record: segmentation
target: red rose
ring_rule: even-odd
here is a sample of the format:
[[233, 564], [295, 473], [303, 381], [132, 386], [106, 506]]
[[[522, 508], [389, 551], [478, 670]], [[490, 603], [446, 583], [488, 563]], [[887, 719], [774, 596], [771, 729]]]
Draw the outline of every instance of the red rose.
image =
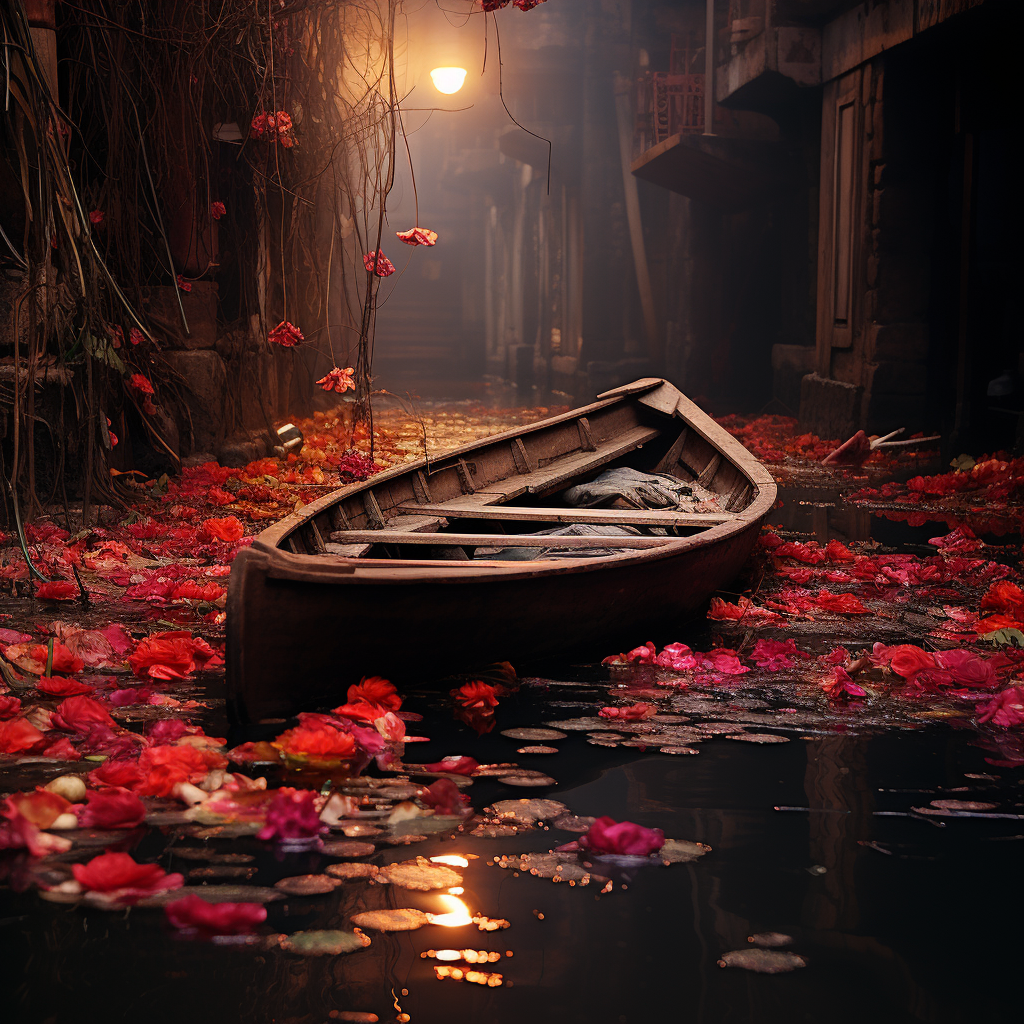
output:
[[665, 839], [661, 829], [648, 829], [631, 822], [625, 821], [616, 823], [611, 817], [603, 816], [594, 821], [587, 833], [579, 841], [580, 845], [594, 852], [618, 855], [645, 856], [657, 851], [664, 845]]
[[79, 680], [58, 676], [42, 676], [37, 684], [37, 689], [47, 694], [64, 697], [91, 694], [95, 691], [93, 687]]
[[85, 695], [75, 695], [67, 698], [61, 703], [51, 717], [53, 727], [65, 731], [86, 735], [94, 725], [101, 725], [111, 728], [117, 728], [116, 724], [101, 704], [97, 701]]
[[175, 928], [211, 935], [227, 935], [248, 934], [267, 918], [266, 908], [257, 903], [227, 903], [210, 904], [194, 893], [183, 898], [175, 900], [164, 907], [166, 918]]
[[72, 869], [75, 879], [87, 890], [103, 894], [120, 902], [133, 902], [140, 898], [170, 889], [181, 888], [184, 880], [181, 874], [168, 874], [156, 864], [138, 864], [126, 853], [104, 853], [94, 858], [87, 864], [73, 864]]
[[401, 708], [402, 698], [398, 695], [396, 687], [390, 681], [377, 676], [372, 677], [365, 677], [357, 684], [350, 686], [347, 693], [347, 699], [349, 703], [363, 702], [381, 707], [388, 711], [396, 712]]
[[88, 791], [87, 796], [87, 805], [80, 807], [77, 812], [80, 826], [87, 828], [107, 829], [122, 828], [132, 828], [141, 823], [145, 816], [146, 810], [142, 802], [136, 795], [125, 789], [110, 789], [101, 791]]
[[496, 707], [499, 703], [496, 694], [496, 690], [494, 686], [478, 681], [474, 681], [462, 685], [456, 690], [451, 691], [452, 696], [466, 708], [473, 708]]
[[469, 807], [469, 798], [461, 792], [456, 784], [449, 779], [444, 778], [436, 781], [419, 792], [418, 797], [425, 805], [434, 809], [437, 814], [446, 815], [459, 815], [472, 811]]
[[7, 754], [14, 754], [23, 753], [36, 747], [41, 741], [45, 743], [45, 738], [43, 733], [24, 718], [17, 718], [12, 720], [0, 722], [0, 753]]
[[215, 518], [206, 519], [200, 524], [199, 533], [202, 539], [206, 541], [215, 541], [236, 542], [244, 536], [244, 526], [240, 520], [233, 516], [219, 519]]

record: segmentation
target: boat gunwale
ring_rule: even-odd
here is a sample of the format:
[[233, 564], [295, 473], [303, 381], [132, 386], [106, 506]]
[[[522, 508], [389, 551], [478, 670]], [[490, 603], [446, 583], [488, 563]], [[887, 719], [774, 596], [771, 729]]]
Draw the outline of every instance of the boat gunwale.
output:
[[[647, 378], [598, 397], [598, 401], [540, 421], [498, 433], [443, 452], [434, 459], [425, 458], [396, 466], [359, 482], [331, 491], [259, 533], [248, 550], [264, 555], [269, 564], [265, 571], [270, 578], [341, 584], [440, 582], [463, 583], [596, 571], [673, 558], [691, 549], [718, 544], [760, 523], [775, 503], [778, 487], [766, 467], [735, 438], [667, 381]], [[287, 551], [281, 546], [286, 539], [325, 510], [350, 497], [400, 477], [433, 467], [446, 468], [468, 453], [558, 425], [623, 402], [640, 400], [644, 395], [666, 384], [679, 398], [671, 413], [652, 405], [647, 407], [694, 430], [747, 479], [757, 492], [748, 506], [728, 521], [685, 537], [666, 537], [663, 545], [599, 557], [562, 557], [528, 561], [485, 560], [372, 559], [323, 553], [309, 554]], [[680, 413], [677, 405], [686, 403], [687, 410]], [[384, 529], [380, 543], [386, 543]]]

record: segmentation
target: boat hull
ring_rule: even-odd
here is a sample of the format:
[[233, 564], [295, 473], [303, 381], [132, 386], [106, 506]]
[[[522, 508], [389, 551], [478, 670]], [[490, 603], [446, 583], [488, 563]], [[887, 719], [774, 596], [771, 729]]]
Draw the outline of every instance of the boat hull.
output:
[[759, 520], [714, 545], [684, 547], [657, 557], [538, 575], [525, 571], [492, 578], [362, 579], [355, 574], [317, 581], [300, 571], [289, 574], [272, 552], [254, 547], [240, 552], [233, 565], [228, 610], [230, 624], [227, 648], [229, 707], [236, 720], [251, 721], [283, 717], [327, 703], [343, 701], [346, 688], [365, 675], [384, 675], [401, 687], [506, 660], [517, 666], [526, 661], [580, 654], [595, 660], [646, 640], [652, 630], [677, 624], [737, 575], [754, 547], [760, 527]]

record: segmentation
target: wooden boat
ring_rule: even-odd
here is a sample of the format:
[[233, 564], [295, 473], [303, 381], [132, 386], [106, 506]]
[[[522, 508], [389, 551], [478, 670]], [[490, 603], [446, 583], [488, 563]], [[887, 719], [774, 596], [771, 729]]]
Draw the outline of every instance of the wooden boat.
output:
[[[227, 601], [227, 684], [230, 710], [242, 722], [277, 718], [344, 698], [346, 687], [364, 675], [384, 675], [400, 685], [496, 662], [559, 656], [588, 645], [593, 658], [645, 640], [658, 624], [677, 623], [735, 577], [755, 543], [762, 521], [776, 500], [776, 485], [768, 472], [741, 444], [664, 379], [645, 379], [603, 394], [591, 405], [455, 449], [439, 457], [400, 466], [326, 495], [264, 531], [233, 561]], [[712, 493], [714, 511], [657, 511], [567, 507], [555, 495], [620, 465], [673, 476]], [[545, 536], [546, 558], [519, 561], [472, 557], [474, 550], [540, 546], [527, 532], [575, 523], [634, 527], [638, 536]]]

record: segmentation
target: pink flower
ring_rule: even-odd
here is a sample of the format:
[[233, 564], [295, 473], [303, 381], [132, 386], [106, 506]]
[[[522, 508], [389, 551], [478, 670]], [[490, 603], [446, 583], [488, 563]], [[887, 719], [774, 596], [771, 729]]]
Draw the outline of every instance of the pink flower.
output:
[[396, 232], [396, 236], [403, 242], [409, 245], [416, 246], [420, 245], [431, 246], [435, 245], [438, 238], [437, 232], [427, 229], [416, 227], [404, 231]]
[[297, 346], [305, 340], [302, 332], [294, 325], [287, 321], [282, 321], [269, 333], [268, 340], [272, 343], [288, 348]]
[[131, 375], [128, 383], [130, 387], [143, 394], [152, 395], [155, 393], [152, 384], [144, 374], [136, 373]]
[[104, 221], [105, 215], [104, 211], [96, 209], [89, 212], [89, 219], [91, 224], [95, 226], [101, 225]]
[[546, 0], [512, 0], [514, 6], [524, 12], [531, 10]]
[[194, 893], [165, 905], [164, 909], [167, 920], [176, 928], [183, 931], [196, 932], [206, 935], [233, 935], [250, 933], [267, 918], [266, 908], [257, 903], [227, 903], [210, 904]]
[[496, 11], [508, 5], [511, 0], [480, 0], [481, 8], [486, 12], [491, 12]]
[[734, 650], [723, 648], [718, 648], [704, 654], [698, 654], [701, 666], [706, 669], [728, 675], [737, 675], [746, 673], [750, 671], [749, 667], [742, 665]]
[[656, 646], [649, 640], [647, 643], [628, 652], [607, 657], [603, 659], [602, 664], [619, 664], [636, 662], [641, 664], [652, 663], [656, 660]]
[[630, 706], [622, 707], [603, 707], [599, 712], [600, 717], [625, 721], [643, 721], [657, 713], [657, 707], [652, 704], [640, 702]]
[[1013, 728], [1024, 725], [1024, 686], [1011, 686], [1001, 691], [991, 701], [979, 707], [977, 719], [979, 723], [991, 722], [995, 726], [1002, 728]]
[[797, 663], [796, 659], [809, 657], [805, 653], [798, 650], [794, 639], [789, 638], [784, 641], [765, 639], [759, 639], [755, 644], [750, 656], [752, 661], [760, 668], [773, 672], [794, 668]]
[[350, 389], [355, 389], [355, 384], [352, 376], [353, 372], [353, 367], [342, 369], [335, 367], [316, 383], [326, 391], [334, 391], [338, 393], [342, 393]]
[[218, 220], [226, 214], [226, 207], [224, 203], [219, 201], [215, 201], [211, 203], [210, 212], [212, 219]]
[[955, 684], [964, 686], [991, 689], [999, 684], [993, 665], [972, 652], [960, 649], [937, 652], [935, 659], [941, 669], [948, 673]]
[[187, 293], [192, 291], [192, 283], [184, 279], [182, 275], [178, 274], [176, 277], [176, 282], [179, 289]]
[[396, 269], [390, 260], [385, 256], [381, 250], [377, 250], [376, 254], [372, 252], [364, 254], [363, 260], [365, 268], [368, 272], [374, 273], [379, 277], [384, 278], [394, 274]]
[[697, 661], [688, 645], [676, 642], [665, 647], [655, 660], [655, 663], [661, 667], [670, 669], [674, 671], [686, 671], [697, 667]]
[[310, 790], [298, 790], [290, 788], [280, 788], [271, 800], [266, 812], [266, 824], [257, 834], [257, 838], [264, 840], [274, 839], [285, 840], [308, 838], [319, 835], [325, 828], [320, 821], [316, 804], [316, 793]]
[[648, 829], [631, 822], [625, 821], [616, 823], [611, 817], [603, 816], [593, 822], [588, 831], [579, 841], [580, 846], [599, 854], [606, 854], [636, 856], [647, 856], [657, 851], [664, 845], [665, 839], [661, 829]]
[[843, 667], [837, 665], [833, 669], [831, 678], [821, 682], [821, 687], [830, 698], [835, 699], [845, 696], [853, 696], [862, 697], [866, 696], [866, 691], [861, 687], [853, 682], [852, 678]]
[[422, 765], [424, 771], [465, 775], [472, 775], [479, 766], [479, 762], [469, 756], [457, 756], [451, 755], [438, 762]]

